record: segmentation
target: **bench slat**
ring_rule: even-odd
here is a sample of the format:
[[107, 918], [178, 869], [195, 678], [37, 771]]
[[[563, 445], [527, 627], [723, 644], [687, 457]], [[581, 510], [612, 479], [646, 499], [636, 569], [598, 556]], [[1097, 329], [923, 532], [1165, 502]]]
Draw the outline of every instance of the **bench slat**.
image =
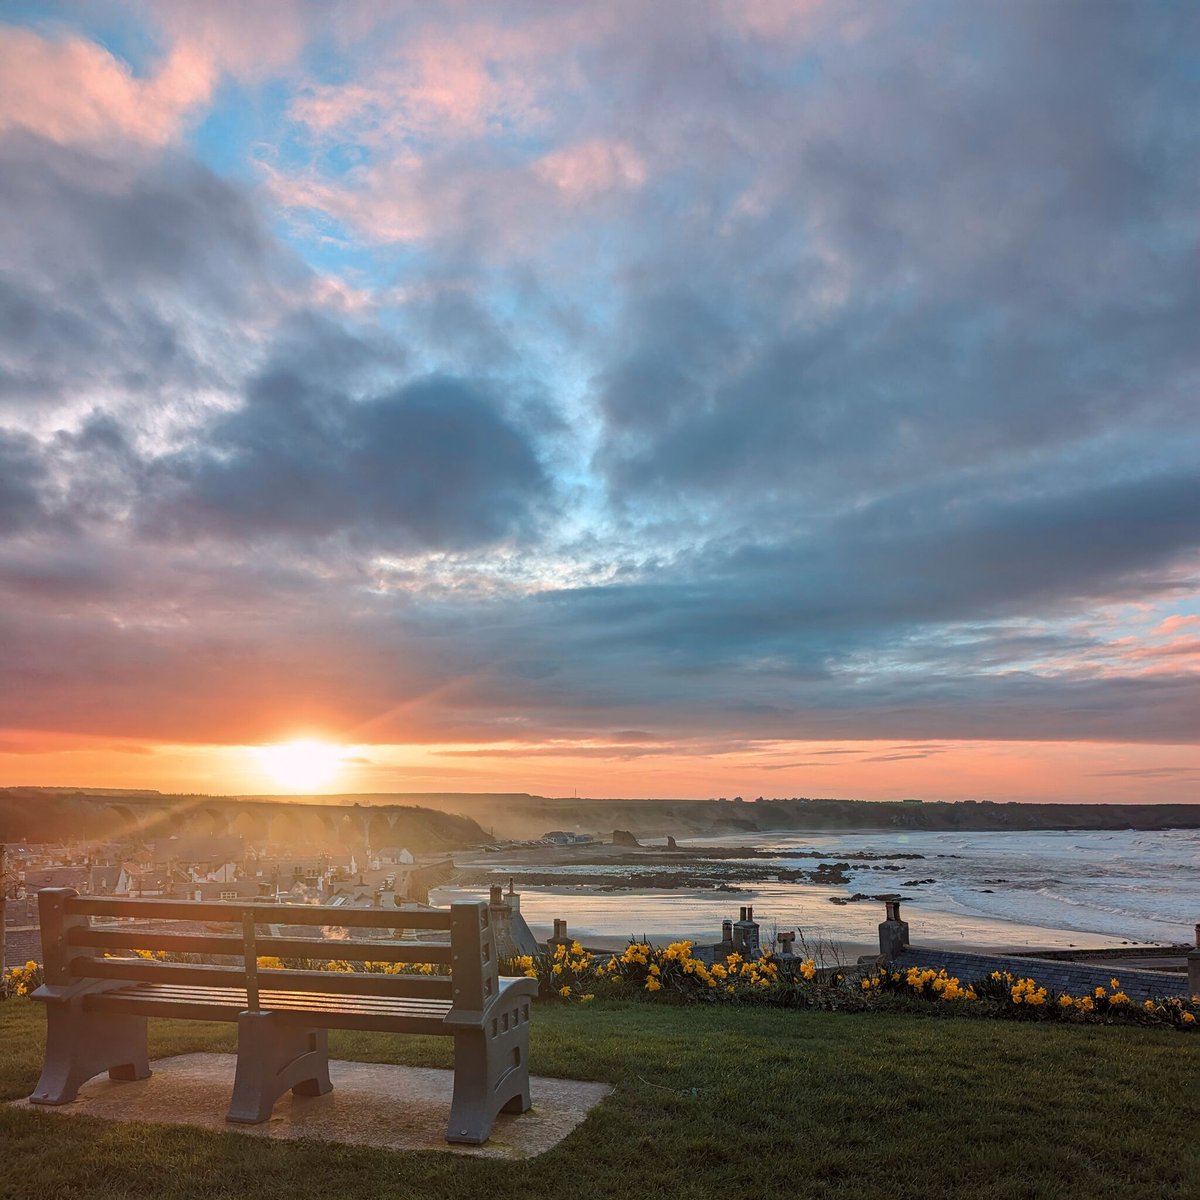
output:
[[[351, 973], [263, 969], [262, 981], [303, 993], [333, 993], [347, 995], [401, 996], [446, 999], [452, 995], [450, 977], [402, 974]], [[222, 966], [203, 964], [178, 964], [139, 959], [88, 957], [77, 957], [70, 961], [70, 974], [82, 978], [115, 979], [152, 983], [170, 982], [188, 985], [224, 984], [235, 987], [245, 986], [245, 974], [240, 966]]]
[[[355, 1008], [364, 1011], [390, 1011], [394, 1009], [417, 1012], [431, 1011], [431, 1005], [443, 1012], [449, 1010], [450, 1002], [445, 1000], [398, 997], [347, 996], [331, 994], [296, 993], [263, 989], [260, 994], [263, 1009], [282, 1004], [303, 1007]], [[245, 1009], [248, 996], [245, 988], [184, 987], [180, 985], [146, 984], [99, 994], [104, 995], [132, 994], [149, 995], [164, 999], [224, 1001]]]
[[[292, 996], [289, 1003], [283, 999], [269, 1004], [263, 997], [263, 1009], [296, 1018], [298, 1023], [325, 1028], [389, 1032], [441, 1033], [449, 1004], [419, 1012], [398, 1008], [392, 1011], [365, 1010], [348, 1003], [339, 1008], [303, 1008], [300, 996]], [[236, 1021], [245, 1004], [212, 997], [199, 997], [187, 1000], [130, 989], [87, 996], [84, 1008], [90, 1011], [183, 1019]]]
[[[276, 937], [265, 936], [256, 938], [258, 954], [285, 958], [299, 958], [323, 961], [334, 960], [448, 964], [451, 959], [451, 949], [448, 943], [389, 943]], [[131, 950], [161, 950], [170, 952], [242, 956], [244, 944], [242, 935], [160, 933], [153, 930], [139, 931], [116, 930], [97, 926], [78, 926], [67, 931], [68, 945]]]
[[[449, 1000], [410, 998], [401, 997], [393, 998], [358, 996], [349, 997], [335, 994], [302, 994], [282, 990], [262, 989], [263, 1008], [317, 1009], [322, 1006], [353, 1011], [398, 1011], [445, 1014], [452, 1007]], [[138, 984], [108, 992], [94, 993], [98, 996], [132, 996], [169, 1000], [177, 999], [228, 1004], [244, 1009], [247, 996], [246, 989], [193, 987], [189, 988], [158, 984]]]
[[66, 900], [65, 910], [68, 915], [142, 918], [240, 923], [244, 912], [252, 910], [257, 924], [311, 925], [337, 927], [450, 930], [450, 910], [425, 911], [397, 909], [363, 909], [335, 906], [285, 905], [230, 901], [214, 902], [86, 896], [75, 896]]

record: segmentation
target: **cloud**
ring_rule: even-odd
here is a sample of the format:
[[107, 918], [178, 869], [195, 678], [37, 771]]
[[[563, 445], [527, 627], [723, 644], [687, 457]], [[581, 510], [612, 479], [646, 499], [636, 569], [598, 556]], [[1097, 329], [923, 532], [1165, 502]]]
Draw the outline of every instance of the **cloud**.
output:
[[46, 514], [41, 493], [46, 471], [33, 439], [16, 432], [0, 429], [0, 536], [15, 533], [30, 525], [37, 523]]
[[[127, 519], [156, 535], [307, 539], [342, 533], [361, 545], [462, 547], [527, 532], [550, 488], [533, 438], [521, 423], [524, 395], [500, 401], [498, 383], [411, 370], [401, 336], [296, 301], [310, 272], [272, 238], [251, 195], [174, 152], [148, 159], [67, 147], [25, 133], [0, 137], [0, 243], [4, 248], [0, 296], [0, 402], [28, 431], [9, 435], [3, 509], [7, 528], [25, 527], [40, 517], [112, 532]], [[471, 336], [466, 300], [441, 318], [496, 360], [504, 336], [478, 318]]]
[[1181, 777], [1185, 778], [1200, 777], [1200, 772], [1195, 767], [1179, 766], [1159, 766], [1153, 767], [1134, 768], [1111, 770], [1093, 773], [1099, 777], [1124, 777], [1152, 779]]
[[347, 36], [366, 33], [372, 24], [369, 4], [355, 3], [338, 4], [336, 15], [325, 4], [293, 0], [275, 0], [263, 5], [246, 5], [235, 0], [209, 0], [199, 5], [186, 0], [153, 0], [138, 5], [146, 21], [171, 45], [188, 47], [219, 69], [244, 79], [266, 78], [296, 62], [310, 41], [332, 36], [335, 29]]
[[141, 79], [103, 47], [78, 36], [49, 38], [15, 26], [0, 26], [0, 130], [23, 129], [63, 144], [97, 144], [116, 137], [158, 147], [176, 139], [186, 118], [210, 98], [214, 83], [213, 64], [193, 45], [180, 43], [167, 55], [152, 75]]
[[538, 176], [573, 199], [579, 199], [614, 188], [637, 189], [646, 182], [647, 167], [634, 149], [624, 142], [614, 142], [603, 139], [592, 139], [585, 142], [558, 150], [539, 160], [534, 169]]
[[391, 392], [357, 400], [314, 386], [312, 380], [277, 363], [251, 383], [244, 406], [217, 419], [197, 444], [153, 463], [142, 511], [147, 524], [160, 536], [207, 532], [234, 538], [285, 536], [312, 539], [340, 532], [369, 546], [395, 548], [468, 546], [528, 531], [535, 502], [544, 497], [549, 485], [530, 438], [504, 416], [497, 402], [477, 385], [446, 377], [419, 378]]
[[280, 311], [283, 287], [305, 272], [275, 248], [254, 206], [241, 191], [188, 158], [170, 153], [152, 159], [60, 145], [25, 133], [0, 134], [0, 313], [0, 409], [79, 411], [100, 403], [113, 412], [131, 399], [163, 401], [231, 385], [249, 355], [259, 315]]

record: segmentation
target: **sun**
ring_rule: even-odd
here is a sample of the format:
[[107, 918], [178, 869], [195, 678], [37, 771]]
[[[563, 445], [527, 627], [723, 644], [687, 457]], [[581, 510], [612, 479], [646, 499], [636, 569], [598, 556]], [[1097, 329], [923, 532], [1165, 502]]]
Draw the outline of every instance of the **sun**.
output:
[[260, 747], [257, 752], [262, 767], [279, 786], [295, 791], [308, 792], [319, 790], [331, 781], [339, 771], [344, 751], [341, 747], [310, 739], [298, 739], [292, 741]]

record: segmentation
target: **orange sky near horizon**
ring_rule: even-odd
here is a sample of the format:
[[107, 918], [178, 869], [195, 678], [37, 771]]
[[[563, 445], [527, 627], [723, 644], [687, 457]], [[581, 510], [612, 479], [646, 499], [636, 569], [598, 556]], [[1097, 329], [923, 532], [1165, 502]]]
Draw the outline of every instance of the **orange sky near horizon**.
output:
[[889, 740], [854, 742], [769, 742], [713, 753], [697, 745], [688, 753], [646, 745], [420, 745], [330, 746], [332, 763], [326, 780], [314, 786], [298, 786], [296, 770], [289, 773], [253, 746], [151, 744], [50, 734], [12, 733], [0, 739], [0, 784], [153, 789], [172, 793], [259, 794], [462, 791], [620, 797], [807, 796], [891, 799], [1170, 803], [1200, 801], [1200, 746], [1018, 741], [912, 742]]

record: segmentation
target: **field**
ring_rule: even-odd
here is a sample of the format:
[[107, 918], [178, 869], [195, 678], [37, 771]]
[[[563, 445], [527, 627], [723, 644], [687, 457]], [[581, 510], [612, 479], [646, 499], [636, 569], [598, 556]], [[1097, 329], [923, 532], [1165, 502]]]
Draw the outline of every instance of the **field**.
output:
[[[1200, 1151], [1195, 1135], [1200, 1038], [1167, 1031], [921, 1017], [902, 1013], [851, 1014], [610, 1002], [579, 1006], [540, 1004], [533, 1027], [534, 1073], [611, 1081], [617, 1091], [557, 1148], [537, 1159], [517, 1163], [475, 1160], [444, 1154], [407, 1155], [310, 1143], [267, 1143], [242, 1136], [0, 1110], [0, 1196], [14, 1200], [277, 1198], [284, 1200], [394, 1197], [539, 1198], [765, 1196], [922, 1198], [946, 1196], [1172, 1200], [1200, 1196]], [[27, 1095], [38, 1077], [44, 1016], [39, 1004], [16, 999], [0, 1004], [0, 1100]], [[449, 1066], [449, 1040], [334, 1034], [330, 1049], [339, 1058]], [[234, 1047], [230, 1027], [152, 1021], [152, 1056]]]

